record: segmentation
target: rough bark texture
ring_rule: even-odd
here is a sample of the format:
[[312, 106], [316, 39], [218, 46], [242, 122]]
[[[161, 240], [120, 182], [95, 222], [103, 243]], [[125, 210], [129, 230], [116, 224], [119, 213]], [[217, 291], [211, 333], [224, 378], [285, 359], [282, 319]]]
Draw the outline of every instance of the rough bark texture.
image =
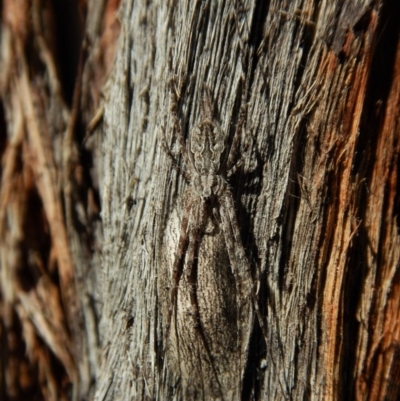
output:
[[[52, 400], [80, 399], [90, 396], [99, 364], [97, 289], [95, 272], [101, 261], [92, 248], [101, 239], [99, 223], [99, 206], [95, 176], [89, 174], [92, 166], [91, 155], [82, 145], [86, 127], [99, 101], [100, 93], [113, 61], [112, 55], [119, 29], [115, 22], [117, 2], [66, 3], [41, 0], [23, 1], [2, 1], [1, 50], [1, 83], [2, 175], [0, 198], [1, 277], [0, 281], [1, 331], [1, 354], [0, 399], [5, 400], [41, 399]], [[86, 14], [91, 16], [83, 27]]]
[[[290, 1], [123, 1], [119, 12], [121, 29], [115, 19], [118, 1], [79, 3], [67, 21], [77, 21], [80, 9], [82, 29], [67, 26], [73, 55], [62, 45], [57, 7], [50, 1], [3, 1], [1, 30], [2, 172], [0, 204], [1, 399], [44, 399], [147, 400], [216, 399], [289, 400], [397, 400], [400, 396], [399, 349], [400, 280], [399, 193], [398, 177], [400, 78], [399, 4], [394, 0]], [[236, 285], [225, 250], [226, 243], [218, 230], [199, 245], [197, 287], [198, 303], [210, 320], [215, 299], [215, 320], [224, 327], [221, 345], [211, 336], [209, 356], [199, 355], [199, 336], [190, 313], [178, 312], [177, 326], [183, 339], [184, 365], [167, 352], [166, 315], [170, 307], [171, 269], [180, 232], [179, 218], [187, 183], [173, 168], [161, 144], [163, 131], [177, 158], [181, 154], [174, 138], [170, 88], [171, 76], [186, 83], [178, 94], [180, 105], [178, 112], [186, 139], [200, 119], [205, 84], [210, 90], [216, 119], [230, 140], [238, 123], [240, 106], [247, 103], [244, 133], [253, 143], [243, 164], [229, 179], [244, 250], [250, 263], [263, 322], [250, 318], [252, 329], [243, 347], [225, 346], [236, 341], [236, 333], [225, 335], [232, 323], [219, 317], [238, 299], [216, 296], [222, 288]], [[104, 117], [96, 130], [84, 133], [99, 103]], [[228, 372], [218, 390], [210, 389], [220, 371]], [[100, 102], [100, 93], [112, 64], [113, 70]], [[217, 369], [211, 372], [203, 365], [213, 358]], [[75, 54], [76, 60], [70, 70], [64, 65]], [[190, 290], [182, 283], [182, 299]], [[232, 331], [245, 324], [233, 321]], [[191, 329], [185, 332], [185, 316]]]

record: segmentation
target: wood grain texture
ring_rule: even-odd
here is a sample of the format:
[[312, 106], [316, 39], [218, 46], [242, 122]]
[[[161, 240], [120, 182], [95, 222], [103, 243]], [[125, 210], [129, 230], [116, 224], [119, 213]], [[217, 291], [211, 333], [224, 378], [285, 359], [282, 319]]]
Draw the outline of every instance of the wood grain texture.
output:
[[[2, 142], [2, 179], [0, 195], [0, 314], [0, 338], [7, 352], [1, 355], [0, 396], [15, 397], [24, 389], [40, 389], [49, 399], [150, 400], [242, 399], [247, 400], [395, 400], [399, 398], [399, 186], [398, 182], [399, 124], [399, 6], [395, 0], [273, 1], [122, 1], [118, 22], [114, 19], [118, 1], [80, 2], [88, 11], [78, 70], [72, 90], [61, 78], [50, 24], [31, 26], [31, 10], [38, 10], [39, 0], [16, 7], [14, 2], [3, 1], [1, 52], [1, 123], [8, 138]], [[244, 249], [256, 281], [258, 302], [266, 326], [265, 337], [256, 318], [246, 347], [230, 347], [238, 341], [225, 307], [231, 298], [218, 296], [233, 283], [220, 231], [199, 247], [199, 305], [210, 318], [208, 332], [216, 333], [222, 327], [221, 342], [213, 341], [213, 351], [227, 384], [214, 392], [214, 379], [197, 362], [192, 346], [196, 331], [183, 311], [176, 321], [180, 330], [190, 323], [179, 352], [186, 357], [178, 362], [164, 354], [166, 300], [170, 284], [167, 277], [179, 233], [179, 214], [187, 183], [173, 170], [161, 145], [162, 131], [171, 140], [173, 127], [169, 86], [171, 75], [188, 78], [182, 97], [180, 117], [186, 139], [200, 118], [204, 84], [209, 86], [220, 126], [231, 136], [238, 122], [245, 75], [247, 112], [244, 129], [253, 144], [245, 163], [229, 180]], [[82, 134], [100, 101], [104, 114], [101, 125], [89, 135]], [[189, 283], [183, 281], [180, 307], [184, 312]], [[100, 89], [113, 62], [116, 48], [115, 65], [100, 100]], [[242, 52], [253, 54], [243, 69]], [[50, 13], [35, 14], [39, 21]]]
[[[357, 359], [368, 347], [359, 336], [368, 328], [355, 318], [371, 294], [367, 289], [355, 291], [371, 273], [357, 275], [356, 242], [366, 228], [359, 203], [364, 193], [361, 185], [370, 178], [357, 159], [365, 122], [365, 105], [379, 23], [379, 2], [303, 3], [294, 1], [288, 7], [282, 2], [249, 2], [234, 8], [230, 2], [152, 3], [151, 7], [126, 2], [123, 14], [127, 15], [115, 77], [106, 111], [105, 162], [102, 197], [105, 234], [106, 306], [101, 332], [109, 342], [104, 375], [99, 380], [111, 400], [123, 398], [116, 389], [127, 388], [127, 381], [132, 380], [129, 395], [134, 398], [183, 399], [181, 382], [161, 357], [162, 333], [160, 309], [165, 307], [157, 289], [161, 266], [157, 261], [168, 215], [185, 189], [182, 178], [169, 168], [160, 145], [161, 129], [169, 136], [173, 126], [169, 112], [168, 82], [172, 74], [189, 75], [191, 80], [184, 107], [183, 125], [186, 137], [199, 117], [203, 83], [209, 86], [220, 111], [220, 124], [227, 132], [235, 126], [239, 101], [240, 45], [254, 51], [254, 56], [245, 73], [250, 83], [247, 96], [248, 108], [245, 130], [256, 139], [254, 149], [247, 163], [254, 165], [250, 175], [238, 170], [231, 182], [245, 249], [259, 280], [259, 302], [265, 317], [268, 338], [264, 339], [256, 324], [252, 337], [242, 399], [346, 399], [367, 394], [366, 388], [357, 388], [351, 378], [358, 370], [347, 365], [347, 358]], [[128, 375], [111, 376], [123, 359], [131, 364]], [[116, 208], [128, 194], [138, 202], [131, 211], [125, 206]], [[134, 189], [127, 189], [130, 176], [137, 180]], [[390, 272], [399, 264], [394, 252]], [[117, 251], [123, 243], [126, 252]], [[371, 263], [364, 261], [364, 272]], [[140, 33], [134, 29], [142, 23]]]

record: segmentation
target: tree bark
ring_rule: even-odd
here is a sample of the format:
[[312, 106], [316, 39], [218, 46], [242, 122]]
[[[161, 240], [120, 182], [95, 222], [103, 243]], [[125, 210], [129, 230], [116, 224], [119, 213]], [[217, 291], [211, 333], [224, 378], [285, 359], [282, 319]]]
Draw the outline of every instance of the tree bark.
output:
[[[396, 400], [400, 397], [399, 368], [399, 285], [398, 178], [400, 77], [399, 4], [387, 1], [277, 2], [249, 1], [137, 2], [125, 0], [119, 10], [121, 29], [116, 18], [117, 1], [78, 3], [74, 6], [35, 0], [18, 5], [13, 1], [3, 1], [1, 88], [3, 137], [2, 180], [0, 196], [1, 275], [0, 280], [1, 324], [1, 399], [24, 399], [40, 392], [42, 399], [157, 400], [235, 399], [270, 400]], [[177, 138], [176, 112], [187, 146], [202, 119], [207, 90], [215, 124], [221, 127], [228, 150], [237, 128], [243, 121], [243, 137], [239, 149], [243, 162], [227, 180], [235, 204], [228, 211], [238, 222], [239, 238], [235, 237], [235, 253], [243, 243], [244, 258], [231, 257], [223, 211], [216, 217], [208, 216], [216, 231], [208, 231], [184, 248], [176, 305], [171, 305], [171, 292], [176, 284], [172, 272], [182, 235], [187, 188], [194, 188], [173, 165], [162, 145], [163, 137], [183, 171], [182, 146]], [[245, 272], [234, 273], [241, 260], [249, 261], [253, 284], [243, 284]], [[198, 275], [188, 281], [191, 245], [198, 250], [193, 265]], [[62, 46], [62, 32], [69, 32], [69, 48]], [[173, 310], [174, 331], [168, 328], [168, 311]], [[255, 303], [247, 289], [254, 285]]]

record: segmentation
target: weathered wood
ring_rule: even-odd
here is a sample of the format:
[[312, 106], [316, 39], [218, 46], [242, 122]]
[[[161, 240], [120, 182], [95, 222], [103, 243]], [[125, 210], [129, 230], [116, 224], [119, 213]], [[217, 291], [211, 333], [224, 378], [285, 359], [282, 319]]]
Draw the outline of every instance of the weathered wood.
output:
[[[41, 56], [32, 60], [26, 50], [30, 37], [19, 30], [22, 25], [4, 12], [3, 38], [1, 95], [8, 137], [4, 150], [0, 206], [2, 331], [26, 343], [31, 365], [44, 370], [50, 400], [69, 396], [60, 383], [67, 378], [73, 386], [71, 398], [92, 398], [96, 400], [125, 400], [238, 399], [271, 400], [396, 400], [400, 395], [398, 374], [399, 310], [398, 156], [399, 150], [399, 27], [391, 16], [400, 11], [395, 2], [351, 0], [320, 2], [211, 1], [141, 2], [125, 0], [119, 12], [121, 25], [119, 40], [100, 26], [113, 19], [115, 2], [90, 3], [77, 82], [70, 106], [65, 100], [55, 65], [56, 54], [47, 37], [31, 44]], [[173, 168], [161, 144], [163, 133], [177, 158], [180, 149], [173, 137], [174, 123], [171, 113], [170, 77], [185, 83], [179, 95], [178, 113], [186, 140], [200, 119], [205, 84], [210, 90], [216, 119], [230, 142], [238, 123], [240, 106], [246, 101], [245, 137], [253, 142], [250, 150], [241, 142], [241, 153], [249, 152], [244, 163], [229, 180], [244, 249], [251, 266], [265, 331], [256, 320], [248, 345], [226, 353], [227, 361], [214, 366], [233, 366], [235, 388], [221, 395], [200, 384], [211, 382], [199, 366], [185, 372], [164, 352], [170, 281], [167, 274], [176, 251], [180, 226], [170, 225], [180, 213], [187, 182]], [[223, 252], [225, 241], [219, 234], [205, 238], [199, 248], [199, 270], [212, 263], [208, 278], [198, 278], [199, 305], [209, 305], [208, 293], [219, 290], [217, 279], [208, 289], [206, 284], [222, 273], [221, 286], [237, 285], [225, 264], [219, 271], [214, 260], [230, 261]], [[26, 230], [33, 195], [50, 230], [38, 230], [47, 244], [40, 257], [24, 263], [24, 254], [37, 250]], [[99, 90], [113, 58], [105, 56], [117, 46], [114, 69], [103, 92], [103, 122], [88, 135], [82, 134], [99, 102]], [[16, 273], [19, 269], [40, 278], [25, 288]], [[45, 353], [54, 354], [66, 373], [56, 376]], [[193, 353], [187, 366], [195, 365], [198, 336], [193, 335]], [[17, 395], [17, 370], [6, 376]], [[191, 352], [190, 339], [195, 330], [184, 340], [184, 355]], [[223, 310], [224, 298], [216, 297], [216, 316]], [[203, 251], [208, 247], [222, 253], [221, 258]], [[18, 10], [28, 22], [29, 8]], [[100, 200], [101, 222], [97, 218], [97, 196]], [[179, 317], [179, 331], [185, 324], [183, 312]], [[10, 365], [11, 357], [3, 358], [2, 368]], [[0, 382], [9, 398], [10, 385]], [[212, 353], [225, 346], [212, 343]], [[15, 322], [20, 322], [24, 332], [19, 334]], [[90, 154], [94, 165], [84, 160]], [[28, 362], [13, 356], [23, 366]], [[188, 312], [188, 324], [194, 325]]]
[[[359, 336], [364, 330], [356, 318], [357, 309], [372, 295], [367, 287], [353, 299], [353, 287], [363, 286], [363, 278], [353, 271], [359, 264], [356, 250], [360, 233], [365, 230], [360, 208], [363, 180], [369, 179], [364, 169], [354, 169], [362, 137], [362, 120], [379, 20], [377, 4], [371, 8], [366, 2], [330, 3], [318, 9], [308, 1], [306, 8], [295, 2], [287, 10], [281, 3], [247, 3], [239, 9], [228, 2], [176, 3], [172, 8], [152, 3], [152, 7], [126, 2], [128, 14], [109, 100], [105, 107], [104, 173], [102, 191], [106, 251], [103, 265], [106, 269], [105, 310], [101, 333], [110, 341], [106, 361], [108, 367], [100, 378], [99, 396], [107, 390], [109, 399], [140, 398], [180, 399], [183, 382], [172, 380], [176, 375], [162, 359], [163, 340], [160, 310], [165, 299], [159, 296], [156, 285], [161, 267], [157, 259], [166, 219], [186, 184], [172, 171], [160, 146], [161, 130], [170, 138], [172, 126], [169, 107], [168, 84], [171, 74], [190, 75], [190, 86], [185, 88], [182, 121], [186, 137], [199, 118], [203, 84], [207, 83], [218, 106], [220, 124], [228, 131], [236, 124], [240, 88], [237, 81], [241, 73], [240, 46], [255, 52], [245, 74], [250, 84], [247, 95], [248, 111], [245, 130], [256, 138], [252, 156], [253, 173], [246, 175], [239, 171], [231, 181], [246, 251], [260, 280], [259, 299], [265, 315], [268, 337], [266, 343], [257, 327], [250, 350], [249, 377], [243, 386], [243, 396], [259, 399], [327, 399], [362, 398], [367, 392], [351, 385], [352, 372], [345, 364], [348, 356], [356, 360], [365, 346]], [[130, 373], [117, 377], [110, 372], [119, 371], [122, 362]], [[129, 196], [137, 202], [131, 209], [122, 203]], [[132, 381], [129, 393], [122, 391]], [[363, 369], [352, 371], [362, 377]], [[128, 187], [133, 177], [136, 186]], [[394, 257], [392, 270], [399, 260]]]

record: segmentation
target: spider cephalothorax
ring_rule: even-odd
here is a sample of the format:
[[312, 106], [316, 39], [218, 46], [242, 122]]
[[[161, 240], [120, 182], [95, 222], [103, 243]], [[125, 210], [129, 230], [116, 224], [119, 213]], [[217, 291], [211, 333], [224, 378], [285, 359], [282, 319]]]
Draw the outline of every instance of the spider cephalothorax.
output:
[[188, 161], [189, 175], [193, 184], [195, 191], [201, 198], [208, 199], [213, 196], [220, 197], [228, 185], [220, 174], [222, 157], [225, 150], [225, 136], [221, 128], [212, 119], [212, 115], [208, 91], [206, 89], [202, 112], [202, 119], [192, 132], [190, 138], [190, 146], [188, 150]]

